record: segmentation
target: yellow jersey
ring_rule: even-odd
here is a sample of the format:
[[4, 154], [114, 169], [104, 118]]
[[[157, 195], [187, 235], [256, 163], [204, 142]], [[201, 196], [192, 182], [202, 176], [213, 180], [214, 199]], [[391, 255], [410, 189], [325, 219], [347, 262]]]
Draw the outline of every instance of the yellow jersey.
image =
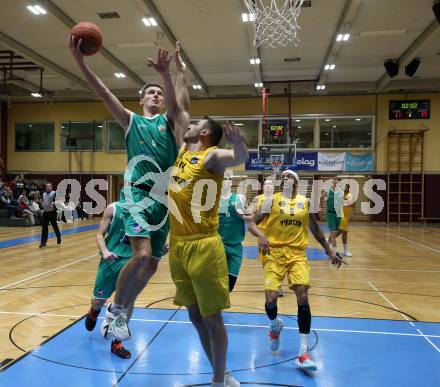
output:
[[304, 250], [308, 246], [309, 202], [305, 196], [298, 194], [292, 199], [283, 197], [281, 191], [273, 195], [272, 211], [265, 219], [264, 232], [268, 239], [270, 246], [278, 247], [285, 246]]
[[170, 238], [182, 236], [183, 237], [212, 234], [218, 230], [219, 217], [218, 212], [223, 176], [219, 176], [207, 171], [204, 167], [204, 161], [209, 152], [218, 147], [210, 147], [203, 151], [191, 152], [185, 147], [182, 147], [179, 152], [174, 166], [169, 187]]
[[349, 217], [350, 213], [351, 213], [352, 209], [351, 205], [353, 204], [352, 201], [352, 194], [348, 192], [346, 195], [344, 192], [343, 200], [344, 198], [344, 202], [343, 213], [344, 217]]
[[[256, 209], [260, 212], [265, 211], [269, 214], [271, 207], [271, 198], [270, 196], [266, 197], [264, 196], [266, 195], [263, 194], [259, 195], [255, 198], [257, 207]], [[263, 231], [265, 230], [266, 218], [264, 218], [257, 226], [259, 230]], [[264, 209], [263, 206], [263, 202], [264, 204]]]

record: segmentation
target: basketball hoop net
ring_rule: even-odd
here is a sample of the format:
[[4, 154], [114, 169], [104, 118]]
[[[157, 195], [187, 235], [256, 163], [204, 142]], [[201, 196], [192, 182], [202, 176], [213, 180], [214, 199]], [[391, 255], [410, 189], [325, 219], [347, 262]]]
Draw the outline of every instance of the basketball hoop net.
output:
[[272, 161], [272, 166], [273, 172], [279, 173], [278, 172], [281, 170], [282, 162], [276, 161]]
[[286, 46], [292, 43], [297, 46], [299, 42], [297, 34], [300, 27], [297, 21], [304, 0], [244, 0], [249, 13], [251, 15], [250, 19], [254, 21], [254, 45], [275, 48], [279, 46]]

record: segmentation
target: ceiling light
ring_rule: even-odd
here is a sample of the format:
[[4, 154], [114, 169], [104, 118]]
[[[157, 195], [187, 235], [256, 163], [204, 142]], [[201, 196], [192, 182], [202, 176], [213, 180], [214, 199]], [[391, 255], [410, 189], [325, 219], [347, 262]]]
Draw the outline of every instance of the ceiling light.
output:
[[242, 16], [242, 21], [246, 23], [247, 22], [253, 22], [255, 19], [255, 15], [253, 13], [249, 14], [247, 13], [243, 13]]
[[356, 121], [361, 121], [361, 118], [356, 118]]
[[300, 129], [303, 127], [301, 126], [296, 127], [299, 129]]
[[317, 85], [316, 88], [316, 90], [323, 90], [327, 87], [324, 85]]
[[405, 35], [408, 31], [409, 30], [405, 30], [401, 29], [403, 30], [385, 30], [379, 31], [381, 30], [375, 31], [364, 31], [360, 32], [359, 36], [382, 36], [401, 35]]
[[335, 64], [331, 64], [330, 66], [330, 70], [334, 70], [335, 68]]
[[157, 26], [158, 25], [156, 21], [153, 17], [144, 17], [143, 19], [142, 17], [142, 22], [143, 22], [145, 26], [149, 27], [153, 26]]
[[350, 38], [350, 34], [347, 33], [343, 35], [343, 39], [342, 40], [344, 41], [348, 41]]
[[334, 128], [337, 128], [337, 126], [335, 125], [331, 126]]
[[235, 123], [236, 126], [242, 126], [245, 124], [241, 123]]
[[192, 86], [194, 90], [202, 90], [202, 86], [198, 84], [193, 84], [193, 86]]
[[125, 74], [121, 72], [118, 72], [113, 74], [118, 78], [126, 78], [126, 75]]
[[40, 15], [47, 14], [47, 12], [44, 8], [39, 5], [29, 5], [28, 4], [27, 9], [35, 15]]
[[338, 42], [342, 41], [344, 36], [343, 34], [338, 34], [336, 40]]
[[35, 98], [42, 98], [42, 94], [41, 94], [37, 92], [33, 92], [32, 94], [31, 92], [31, 96], [33, 96]]
[[260, 58], [251, 58], [250, 60], [250, 64], [254, 65], [256, 64], [260, 64], [261, 62]]
[[330, 119], [325, 119], [326, 122], [330, 122]]
[[301, 122], [301, 120], [300, 119], [296, 119], [295, 122]]
[[98, 125], [98, 128], [103, 128], [103, 125]]
[[263, 83], [259, 82], [257, 82], [254, 84], [255, 88], [262, 88], [263, 87]]

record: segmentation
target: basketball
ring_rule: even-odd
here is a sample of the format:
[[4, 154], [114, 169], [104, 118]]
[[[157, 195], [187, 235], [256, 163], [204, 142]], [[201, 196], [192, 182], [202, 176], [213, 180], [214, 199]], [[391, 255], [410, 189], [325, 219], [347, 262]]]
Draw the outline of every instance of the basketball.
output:
[[88, 22], [80, 22], [72, 28], [71, 33], [73, 35], [76, 37], [75, 41], [82, 39], [82, 42], [80, 47], [81, 51], [84, 55], [92, 55], [99, 51], [102, 44], [102, 34], [98, 26], [92, 23]]

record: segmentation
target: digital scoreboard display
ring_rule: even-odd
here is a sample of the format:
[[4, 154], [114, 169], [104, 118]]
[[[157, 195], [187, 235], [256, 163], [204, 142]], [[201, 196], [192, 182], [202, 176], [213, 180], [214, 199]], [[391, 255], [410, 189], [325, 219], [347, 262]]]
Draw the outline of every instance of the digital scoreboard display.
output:
[[269, 130], [270, 134], [274, 137], [283, 137], [288, 129], [288, 121], [286, 120], [279, 120], [275, 121], [273, 120], [269, 120], [266, 125]]
[[399, 101], [395, 100], [389, 102], [389, 120], [412, 119], [430, 119], [430, 100], [423, 100], [403, 101]]

